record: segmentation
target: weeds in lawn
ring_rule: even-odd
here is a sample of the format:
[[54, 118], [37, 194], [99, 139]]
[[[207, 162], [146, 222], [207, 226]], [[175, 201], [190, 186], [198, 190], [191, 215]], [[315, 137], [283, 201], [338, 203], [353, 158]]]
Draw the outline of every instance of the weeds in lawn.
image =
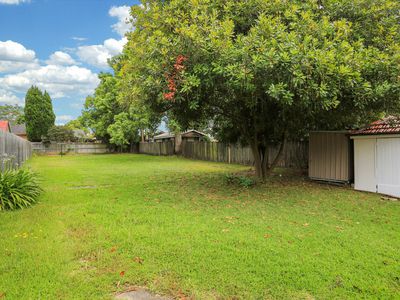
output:
[[253, 179], [249, 177], [241, 175], [230, 174], [226, 174], [225, 177], [225, 181], [229, 184], [234, 184], [238, 185], [242, 187], [248, 188], [255, 185], [256, 183], [257, 182]]

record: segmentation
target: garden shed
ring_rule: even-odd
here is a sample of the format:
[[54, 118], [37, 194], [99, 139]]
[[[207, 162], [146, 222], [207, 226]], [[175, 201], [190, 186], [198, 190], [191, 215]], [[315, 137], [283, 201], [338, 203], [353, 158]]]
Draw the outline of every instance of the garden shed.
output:
[[391, 116], [373, 123], [369, 126], [360, 130], [354, 131], [351, 139], [354, 139], [354, 156], [355, 178], [354, 186], [356, 190], [366, 191], [385, 194], [396, 197], [400, 197], [400, 118]]
[[352, 144], [350, 138], [350, 133], [347, 131], [316, 131], [310, 132], [309, 143], [309, 177], [314, 180], [326, 181], [340, 183], [350, 183], [353, 179], [353, 153]]

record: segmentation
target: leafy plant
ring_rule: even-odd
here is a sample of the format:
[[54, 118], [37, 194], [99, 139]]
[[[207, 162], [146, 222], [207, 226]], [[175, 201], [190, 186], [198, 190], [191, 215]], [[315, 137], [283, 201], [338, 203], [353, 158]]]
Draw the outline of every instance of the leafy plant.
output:
[[8, 170], [0, 174], [0, 210], [13, 210], [30, 206], [37, 201], [38, 198], [42, 191], [41, 187], [39, 185], [35, 174], [29, 170], [23, 169], [17, 170]]
[[236, 184], [243, 187], [248, 188], [254, 185], [255, 185], [256, 181], [253, 179], [249, 177], [241, 175], [230, 174], [226, 174], [225, 177], [226, 182], [229, 184]]

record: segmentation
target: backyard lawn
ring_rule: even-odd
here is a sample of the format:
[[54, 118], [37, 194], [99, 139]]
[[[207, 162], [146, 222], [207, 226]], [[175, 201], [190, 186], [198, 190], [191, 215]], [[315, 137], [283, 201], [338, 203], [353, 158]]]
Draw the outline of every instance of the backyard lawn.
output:
[[119, 292], [139, 286], [145, 287], [154, 292], [181, 299], [330, 299], [370, 298], [391, 299], [400, 298], [400, 202], [383, 200], [377, 195], [358, 192], [345, 188], [313, 183], [302, 177], [283, 174], [273, 176], [266, 184], [248, 188], [225, 183], [225, 174], [244, 171], [249, 167], [187, 160], [181, 158], [122, 155], [110, 155], [34, 157], [27, 164], [39, 174], [45, 191], [39, 203], [30, 208], [13, 212], [0, 212], [0, 299], [111, 299]]

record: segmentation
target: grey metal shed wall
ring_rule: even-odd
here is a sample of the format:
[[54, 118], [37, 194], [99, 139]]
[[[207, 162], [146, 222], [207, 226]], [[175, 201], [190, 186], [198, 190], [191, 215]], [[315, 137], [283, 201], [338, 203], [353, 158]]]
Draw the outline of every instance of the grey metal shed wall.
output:
[[309, 177], [313, 179], [340, 182], [350, 182], [353, 178], [353, 166], [351, 142], [347, 132], [335, 132], [322, 131], [318, 132], [311, 132], [309, 142]]

